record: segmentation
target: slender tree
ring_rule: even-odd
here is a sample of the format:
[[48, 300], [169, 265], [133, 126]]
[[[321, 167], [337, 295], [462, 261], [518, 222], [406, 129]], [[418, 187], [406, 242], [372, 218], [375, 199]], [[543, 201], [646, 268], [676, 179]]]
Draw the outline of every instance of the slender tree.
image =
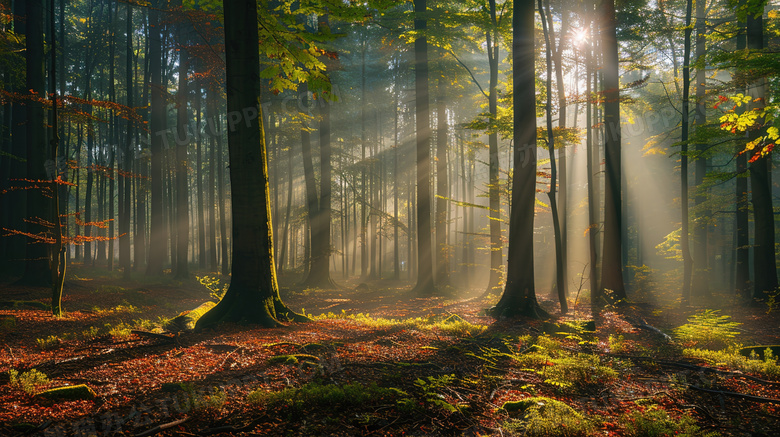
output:
[[514, 162], [512, 182], [512, 200], [510, 212], [507, 280], [504, 291], [497, 305], [490, 310], [493, 317], [510, 317], [523, 316], [542, 318], [548, 315], [538, 304], [535, 291], [533, 250], [534, 244], [534, 212], [536, 189], [536, 121], [534, 19], [535, 13], [533, 0], [516, 0], [513, 5], [513, 39], [512, 43], [513, 99], [514, 108], [513, 123]]
[[414, 7], [415, 16], [414, 23], [415, 30], [421, 33], [415, 40], [415, 84], [416, 138], [417, 200], [416, 204], [417, 232], [417, 280], [412, 292], [423, 295], [430, 295], [436, 292], [434, 280], [432, 241], [430, 185], [430, 139], [431, 135], [429, 105], [428, 66], [428, 45], [425, 33], [427, 26], [427, 0], [414, 0]]
[[683, 62], [682, 118], [681, 129], [681, 228], [680, 238], [683, 263], [683, 278], [682, 305], [689, 305], [690, 299], [693, 261], [691, 255], [689, 245], [689, 210], [688, 206], [689, 196], [688, 165], [689, 115], [690, 71], [690, 60], [691, 42], [692, 0], [687, 0], [686, 11], [686, 19]]
[[622, 218], [621, 213], [621, 144], [618, 49], [615, 4], [614, 0], [607, 0], [602, 4], [603, 12], [601, 34], [603, 47], [602, 52], [604, 57], [603, 80], [605, 153], [605, 174], [606, 178], [604, 196], [604, 244], [601, 277], [601, 292], [611, 290], [610, 300], [624, 300], [626, 295], [622, 272], [621, 239]]
[[161, 0], [156, 0], [149, 12], [149, 51], [148, 49], [151, 94], [150, 135], [151, 164], [150, 168], [151, 196], [150, 207], [151, 211], [150, 224], [149, 251], [146, 275], [161, 275], [165, 264], [167, 241], [163, 212], [163, 140], [165, 119], [165, 109], [162, 70], [162, 32], [161, 13], [158, 9], [161, 5]]

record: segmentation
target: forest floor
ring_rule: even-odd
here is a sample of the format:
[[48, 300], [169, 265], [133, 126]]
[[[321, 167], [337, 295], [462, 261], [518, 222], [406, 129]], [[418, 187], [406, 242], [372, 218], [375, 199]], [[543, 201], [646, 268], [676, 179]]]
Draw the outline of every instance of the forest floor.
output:
[[[594, 333], [576, 320], [589, 318], [589, 308], [581, 306], [564, 318], [555, 311], [555, 303], [542, 299], [542, 305], [554, 314], [551, 321], [495, 321], [481, 314], [496, 298], [413, 298], [401, 283], [352, 284], [337, 291], [283, 289], [282, 297], [293, 310], [302, 310], [314, 320], [273, 329], [225, 324], [216, 331], [168, 333], [161, 329], [165, 321], [210, 299], [208, 290], [197, 282], [152, 281], [141, 278], [123, 282], [119, 275], [75, 268], [67, 281], [64, 302], [65, 316], [57, 319], [28, 301], [48, 302], [48, 290], [0, 284], [0, 295], [6, 306], [16, 300], [16, 307], [0, 310], [0, 435], [102, 436], [197, 435], [498, 435], [562, 436], [595, 435], [689, 435], [775, 436], [780, 428], [780, 367], [772, 356], [750, 359], [739, 355], [737, 345], [775, 345], [780, 343], [780, 311], [723, 304], [717, 313], [691, 308], [636, 303], [604, 311]], [[87, 400], [52, 400], [39, 393], [48, 388], [85, 384], [96, 396]], [[701, 315], [683, 331], [673, 332], [695, 314]]]

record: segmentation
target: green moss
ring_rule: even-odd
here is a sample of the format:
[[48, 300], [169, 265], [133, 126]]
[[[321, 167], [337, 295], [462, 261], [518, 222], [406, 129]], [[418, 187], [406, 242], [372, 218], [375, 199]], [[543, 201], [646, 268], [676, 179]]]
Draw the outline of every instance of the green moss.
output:
[[82, 385], [68, 386], [50, 389], [42, 392], [36, 395], [35, 398], [39, 399], [54, 400], [91, 400], [97, 397], [96, 393], [89, 387], [87, 385], [81, 384]]
[[196, 322], [207, 312], [215, 306], [217, 306], [215, 302], [210, 301], [204, 303], [192, 310], [183, 312], [176, 317], [168, 321], [164, 326], [164, 328], [170, 331], [189, 331], [194, 330]]
[[315, 362], [319, 361], [319, 358], [315, 356], [307, 354], [287, 354], [285, 355], [279, 355], [271, 357], [267, 360], [269, 364], [297, 364], [301, 361], [308, 361]]

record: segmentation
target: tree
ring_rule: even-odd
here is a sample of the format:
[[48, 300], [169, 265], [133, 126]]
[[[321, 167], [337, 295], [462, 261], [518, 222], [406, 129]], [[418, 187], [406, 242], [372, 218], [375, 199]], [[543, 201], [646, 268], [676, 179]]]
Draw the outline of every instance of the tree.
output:
[[418, 251], [417, 282], [413, 289], [414, 293], [427, 295], [436, 293], [434, 279], [432, 241], [430, 186], [430, 139], [431, 135], [429, 105], [428, 62], [427, 39], [424, 33], [427, 27], [427, 21], [425, 15], [427, 11], [427, 0], [414, 0], [414, 29], [422, 34], [415, 39], [415, 89], [416, 133], [417, 203], [417, 243]]
[[510, 212], [507, 281], [501, 298], [491, 312], [494, 317], [508, 317], [525, 316], [537, 318], [547, 317], [547, 313], [538, 305], [535, 292], [533, 251], [534, 243], [534, 213], [536, 186], [536, 115], [534, 38], [534, 0], [515, 0], [513, 7], [513, 40], [512, 44], [513, 70], [513, 100], [514, 104], [513, 131], [514, 152], [513, 156], [512, 201]]
[[695, 78], [696, 86], [696, 103], [694, 121], [696, 128], [696, 136], [700, 138], [696, 145], [696, 157], [695, 174], [696, 194], [694, 200], [694, 204], [698, 213], [694, 223], [694, 265], [692, 283], [692, 293], [699, 298], [705, 298], [709, 296], [709, 289], [708, 282], [709, 278], [708, 255], [708, 230], [709, 212], [705, 210], [706, 189], [703, 185], [709, 161], [704, 155], [709, 147], [707, 143], [701, 139], [706, 122], [705, 82], [706, 26], [705, 0], [696, 0], [696, 49], [695, 54], [697, 69]]
[[692, 0], [687, 0], [686, 7], [686, 20], [683, 62], [682, 120], [681, 125], [681, 223], [681, 246], [683, 262], [683, 279], [682, 304], [687, 305], [690, 301], [690, 296], [693, 260], [692, 261], [689, 245], [689, 214], [688, 201], [689, 197], [688, 164], [689, 116], [690, 72], [691, 28], [692, 6]]
[[[45, 162], [47, 155], [46, 136], [43, 101], [45, 97], [44, 54], [44, 20], [43, 16], [44, 4], [43, 0], [28, 0], [25, 7], [26, 21], [26, 88], [35, 95], [26, 102], [26, 137], [28, 153], [27, 158], [27, 180], [33, 183], [47, 180]], [[51, 275], [46, 246], [35, 241], [27, 245], [25, 268], [20, 284], [50, 286]], [[27, 233], [32, 234], [43, 234], [46, 230], [42, 223], [51, 216], [51, 206], [49, 200], [40, 189], [27, 189]]]
[[547, 90], [546, 113], [547, 143], [551, 166], [550, 179], [550, 188], [548, 192], [553, 222], [556, 270], [556, 286], [562, 314], [566, 314], [568, 310], [568, 305], [566, 297], [564, 274], [565, 266], [563, 260], [561, 228], [558, 204], [556, 200], [557, 168], [554, 152], [555, 148], [552, 123], [552, 95], [551, 91], [552, 79], [552, 59], [553, 49], [551, 45], [551, 38], [548, 29], [547, 17], [541, 0], [538, 0], [539, 13], [541, 19], [546, 46], [546, 84]]
[[179, 62], [178, 77], [179, 83], [177, 117], [177, 137], [175, 142], [176, 196], [176, 260], [175, 277], [180, 280], [189, 278], [188, 253], [190, 236], [188, 175], [188, 148], [190, 141], [188, 124], [189, 118], [188, 107], [188, 76], [189, 58], [188, 51], [185, 45], [187, 34], [182, 24], [179, 30]]
[[240, 237], [233, 240], [231, 282], [225, 295], [219, 303], [198, 320], [195, 329], [203, 329], [224, 321], [257, 323], [267, 327], [278, 326], [281, 321], [300, 320], [306, 319], [289, 310], [279, 296], [274, 259], [266, 147], [263, 128], [259, 86], [260, 82], [259, 44], [257, 3], [252, 0], [234, 0], [223, 2], [225, 38], [227, 113], [241, 114], [243, 119], [228, 130], [228, 141], [232, 203], [232, 234]]
[[151, 96], [150, 133], [150, 141], [151, 159], [150, 172], [151, 186], [149, 251], [146, 275], [161, 275], [164, 267], [168, 234], [165, 230], [163, 211], [163, 169], [162, 165], [163, 153], [163, 143], [165, 108], [162, 84], [162, 27], [159, 8], [161, 0], [157, 0], [149, 11], [149, 48], [148, 53], [149, 61]]
[[[499, 188], [499, 170], [498, 132], [495, 126], [490, 129], [488, 138], [489, 148], [489, 185], [490, 269], [486, 295], [500, 288], [502, 261], [501, 224], [501, 210]], [[498, 111], [497, 102], [497, 92], [499, 61], [499, 45], [498, 40], [499, 32], [495, 0], [489, 0], [489, 8], [491, 28], [486, 33], [487, 50], [490, 70], [489, 77], [489, 112], [491, 119], [491, 125], [495, 123]]]
[[626, 296], [622, 271], [621, 240], [621, 138], [620, 117], [618, 47], [616, 29], [615, 0], [608, 0], [603, 3], [603, 11], [601, 31], [604, 61], [603, 80], [605, 155], [605, 174], [606, 178], [604, 194], [604, 236], [600, 292], [603, 296], [605, 290], [611, 290], [610, 300], [623, 300]]
[[[772, 194], [771, 171], [771, 154], [762, 154], [750, 164], [750, 178], [752, 197], [754, 225], [753, 265], [754, 269], [754, 284], [753, 297], [755, 303], [766, 300], [769, 293], [775, 291], [778, 287], [777, 269], [775, 251], [775, 229]], [[763, 1], [758, 1], [752, 6], [759, 10], [749, 12], [747, 19], [747, 46], [750, 51], [762, 52], [764, 48], [763, 15]], [[749, 109], [760, 112], [766, 104], [766, 78], [758, 77], [748, 88], [748, 93], [753, 100]], [[749, 134], [749, 140], [754, 141], [759, 138], [763, 129], [753, 129]], [[757, 3], [761, 8], [754, 7]]]

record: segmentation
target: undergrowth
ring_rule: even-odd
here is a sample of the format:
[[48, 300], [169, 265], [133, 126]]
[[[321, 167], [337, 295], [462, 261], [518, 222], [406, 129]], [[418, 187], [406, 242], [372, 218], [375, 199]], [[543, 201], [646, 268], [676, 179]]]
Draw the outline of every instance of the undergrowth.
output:
[[584, 415], [565, 403], [558, 400], [545, 397], [532, 397], [517, 401], [511, 401], [504, 404], [502, 409], [511, 415], [520, 414], [519, 418], [511, 418], [503, 422], [502, 428], [508, 431], [508, 435], [517, 436], [542, 437], [550, 436], [573, 437], [582, 437], [590, 435], [595, 428], [595, 421], [588, 419]]
[[11, 369], [9, 372], [10, 385], [15, 388], [19, 389], [32, 396], [39, 392], [39, 387], [47, 384], [50, 382], [48, 378], [45, 374], [34, 369], [24, 372], [20, 374], [17, 370]]
[[682, 415], [678, 420], [669, 415], [667, 411], [654, 405], [652, 405], [645, 409], [638, 405], [641, 411], [636, 411], [621, 417], [620, 422], [624, 424], [626, 435], [633, 437], [716, 437], [719, 433], [711, 432], [705, 432], [696, 424], [695, 419], [688, 415]]
[[370, 328], [377, 329], [389, 329], [393, 328], [408, 329], [433, 330], [439, 331], [445, 334], [460, 337], [471, 337], [482, 333], [488, 328], [484, 325], [478, 324], [473, 324], [456, 315], [451, 315], [445, 318], [435, 317], [437, 316], [411, 318], [405, 319], [391, 319], [379, 317], [372, 317], [368, 314], [348, 314], [342, 310], [342, 313], [336, 314], [331, 312], [317, 316], [306, 315], [315, 320], [327, 320], [334, 319], [351, 320], [362, 324]]

